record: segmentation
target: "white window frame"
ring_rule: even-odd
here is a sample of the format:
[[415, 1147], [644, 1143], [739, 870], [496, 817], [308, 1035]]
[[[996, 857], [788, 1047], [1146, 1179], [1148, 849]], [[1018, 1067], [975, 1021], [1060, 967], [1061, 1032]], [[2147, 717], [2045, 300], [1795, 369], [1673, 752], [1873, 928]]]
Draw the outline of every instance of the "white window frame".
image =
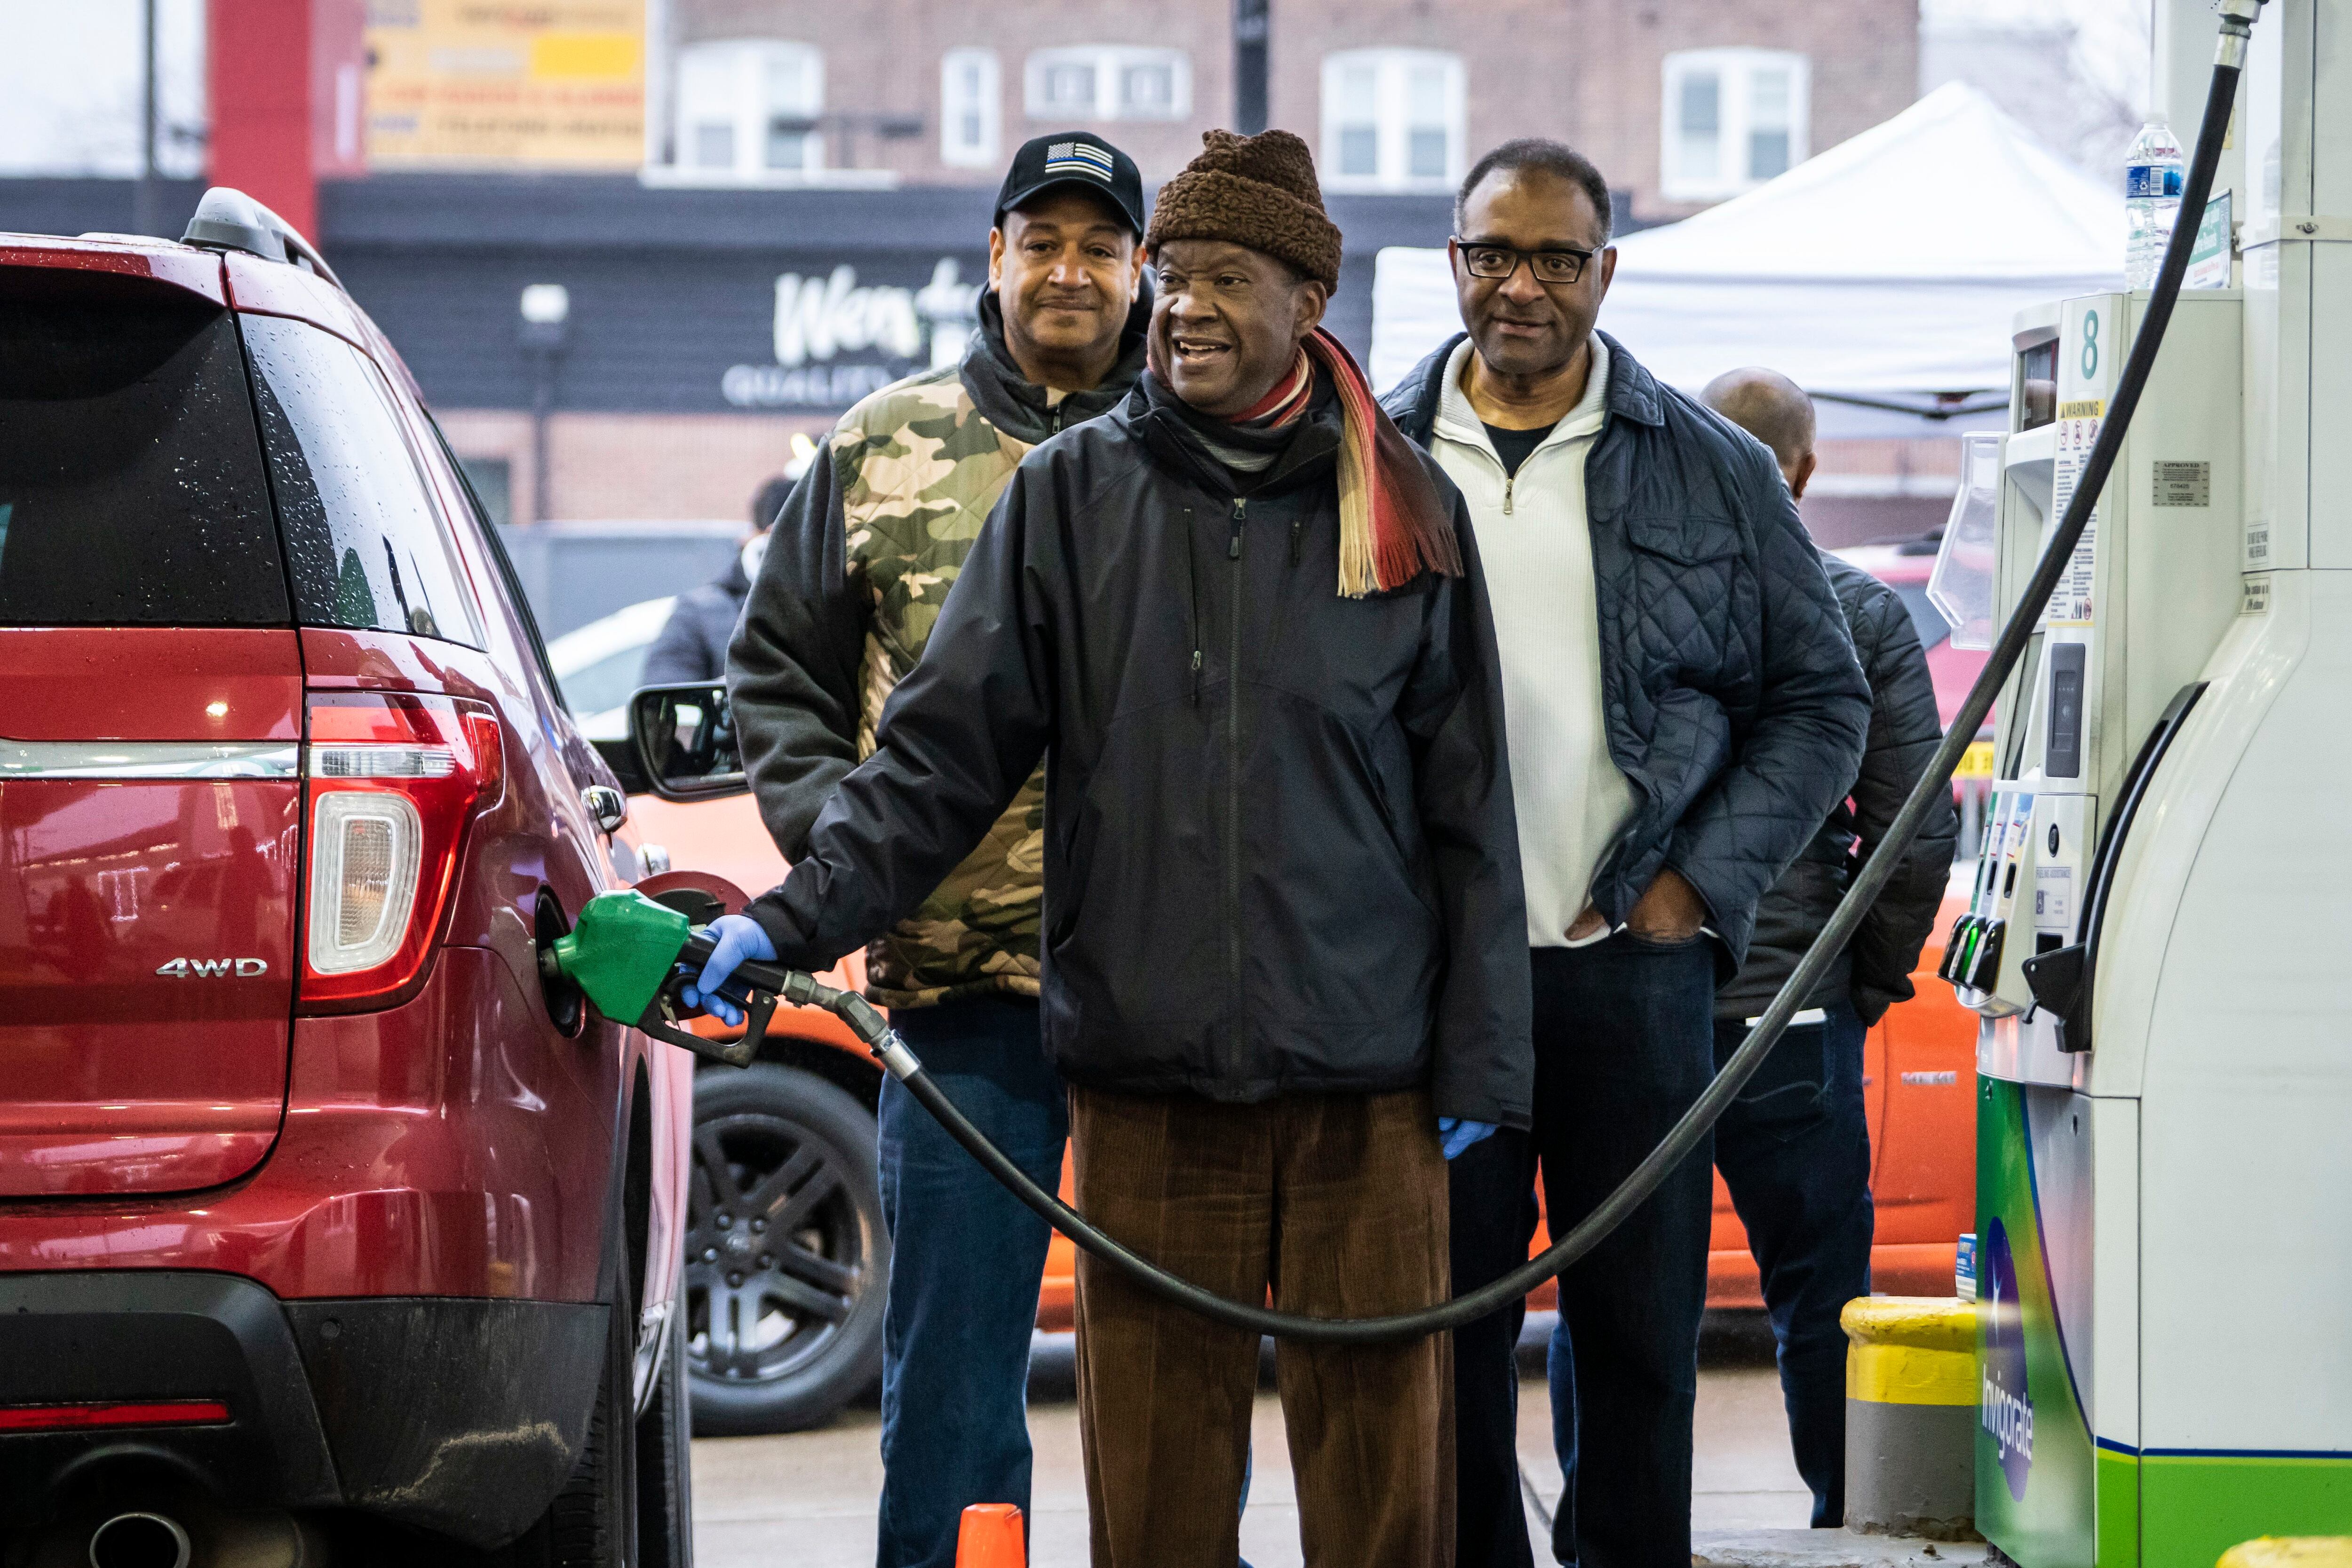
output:
[[[803, 160], [799, 165], [772, 166], [767, 162], [769, 122], [786, 110], [798, 110], [798, 117], [814, 120], [822, 114], [824, 97], [824, 58], [817, 47], [792, 41], [769, 39], [723, 39], [688, 44], [677, 53], [676, 166], [701, 181], [767, 184], [802, 179], [823, 172], [824, 152], [823, 132], [812, 130], [803, 137]], [[800, 66], [808, 87], [799, 104], [779, 105], [769, 96], [771, 67], [788, 62]], [[724, 125], [732, 132], [731, 160], [725, 163], [706, 163], [700, 160], [698, 132]], [[708, 90], [713, 79], [725, 83], [718, 92]]]
[[[1398, 48], [1365, 48], [1326, 54], [1321, 66], [1321, 140], [1318, 162], [1324, 188], [1341, 191], [1439, 192], [1454, 190], [1466, 169], [1466, 68], [1462, 56], [1447, 51]], [[1373, 71], [1375, 169], [1370, 174], [1345, 172], [1341, 153], [1344, 131], [1363, 122], [1349, 116], [1344, 100], [1346, 79], [1351, 70]], [[1442, 174], [1414, 174], [1411, 163], [1412, 132], [1442, 128], [1445, 137], [1444, 168]], [[1442, 118], [1435, 121], [1414, 118], [1412, 100], [1415, 72], [1441, 75]]]
[[[1121, 121], [1181, 121], [1192, 114], [1192, 86], [1189, 55], [1180, 48], [1105, 45], [1084, 45], [1039, 49], [1028, 54], [1024, 68], [1024, 111], [1031, 120], [1066, 123]], [[1137, 66], [1168, 66], [1171, 79], [1171, 102], [1149, 112], [1139, 112], [1120, 100], [1125, 71]], [[1067, 65], [1087, 65], [1094, 70], [1094, 95], [1091, 106], [1075, 106], [1048, 102], [1045, 91], [1045, 78], [1052, 68]]]
[[[1003, 106], [1001, 64], [995, 49], [971, 46], [950, 49], [942, 56], [940, 70], [940, 158], [945, 164], [964, 167], [992, 167], [1001, 158]], [[967, 116], [976, 118], [977, 138], [968, 138], [965, 134]]]
[[[1750, 163], [1751, 132], [1769, 128], [1759, 123], [1755, 88], [1759, 73], [1778, 70], [1787, 72], [1788, 168], [1794, 168], [1810, 155], [1810, 58], [1801, 53], [1747, 47], [1726, 47], [1679, 51], [1667, 55], [1663, 62], [1661, 126], [1661, 195], [1672, 201], [1713, 201], [1741, 194], [1774, 176], [1757, 174]], [[1694, 166], [1686, 157], [1681, 121], [1684, 85], [1690, 77], [1712, 73], [1717, 80], [1716, 166], [1712, 171]]]

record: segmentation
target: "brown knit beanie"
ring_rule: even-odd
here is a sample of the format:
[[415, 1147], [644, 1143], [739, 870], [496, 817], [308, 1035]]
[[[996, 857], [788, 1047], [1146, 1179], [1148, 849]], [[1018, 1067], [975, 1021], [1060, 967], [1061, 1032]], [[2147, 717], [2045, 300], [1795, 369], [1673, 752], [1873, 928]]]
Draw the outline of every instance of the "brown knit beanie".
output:
[[1146, 240], [1148, 249], [1175, 239], [1224, 240], [1275, 257], [1336, 290], [1341, 258], [1341, 233], [1326, 214], [1310, 152], [1299, 136], [1278, 129], [1244, 138], [1223, 129], [1203, 132], [1204, 151], [1158, 192]]

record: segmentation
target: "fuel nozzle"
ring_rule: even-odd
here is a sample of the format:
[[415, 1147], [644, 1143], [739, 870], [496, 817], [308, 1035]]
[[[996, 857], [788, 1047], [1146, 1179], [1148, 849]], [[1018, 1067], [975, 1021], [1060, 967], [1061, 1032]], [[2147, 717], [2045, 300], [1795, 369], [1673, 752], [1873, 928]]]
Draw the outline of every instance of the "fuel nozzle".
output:
[[698, 930], [686, 913], [632, 889], [602, 893], [587, 901], [573, 930], [540, 948], [538, 960], [543, 977], [569, 980], [598, 1013], [710, 1059], [742, 1068], [756, 1058], [787, 971], [740, 973], [724, 993], [745, 1010], [748, 1024], [740, 1038], [731, 1041], [703, 1037], [684, 1026], [704, 1010], [686, 1005], [682, 993], [693, 982], [714, 946], [706, 931]]
[[538, 961], [543, 976], [573, 984], [598, 1013], [708, 1058], [741, 1068], [755, 1060], [774, 1010], [782, 1002], [817, 1007], [839, 1017], [888, 1071], [902, 1078], [920, 1066], [888, 1025], [886, 1016], [857, 993], [828, 985], [809, 973], [772, 963], [748, 962], [740, 965], [721, 994], [746, 1011], [744, 1036], [731, 1042], [694, 1034], [683, 1026], [706, 1011], [685, 1002], [682, 992], [695, 983], [716, 944], [706, 928], [698, 927], [686, 912], [632, 889], [602, 893], [588, 900], [573, 931], [541, 946]]

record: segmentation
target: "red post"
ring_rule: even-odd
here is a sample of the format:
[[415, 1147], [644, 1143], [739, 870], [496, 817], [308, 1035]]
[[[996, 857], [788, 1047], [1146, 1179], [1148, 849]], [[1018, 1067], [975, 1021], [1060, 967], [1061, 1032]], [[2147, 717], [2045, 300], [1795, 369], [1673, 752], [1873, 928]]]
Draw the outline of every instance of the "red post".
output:
[[317, 234], [311, 0], [213, 0], [207, 7], [207, 81], [211, 122], [208, 177], [211, 184], [234, 186], [268, 205], [307, 237]]

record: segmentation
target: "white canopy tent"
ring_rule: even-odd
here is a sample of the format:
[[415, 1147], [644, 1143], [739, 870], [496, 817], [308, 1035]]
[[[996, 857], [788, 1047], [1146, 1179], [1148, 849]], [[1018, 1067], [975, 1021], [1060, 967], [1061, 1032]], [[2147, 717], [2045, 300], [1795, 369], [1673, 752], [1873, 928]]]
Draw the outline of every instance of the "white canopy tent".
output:
[[[1957, 81], [1749, 193], [1678, 223], [1626, 236], [1600, 323], [1666, 383], [1693, 391], [1724, 370], [1756, 363], [1780, 371], [1812, 392], [1921, 406], [1935, 395], [2007, 390], [2011, 323], [2017, 310], [2054, 298], [2120, 288], [2126, 234], [2123, 199], [2044, 150], [1979, 90]], [[1370, 376], [1384, 390], [1461, 326], [1445, 251], [1390, 247], [1378, 255]]]

